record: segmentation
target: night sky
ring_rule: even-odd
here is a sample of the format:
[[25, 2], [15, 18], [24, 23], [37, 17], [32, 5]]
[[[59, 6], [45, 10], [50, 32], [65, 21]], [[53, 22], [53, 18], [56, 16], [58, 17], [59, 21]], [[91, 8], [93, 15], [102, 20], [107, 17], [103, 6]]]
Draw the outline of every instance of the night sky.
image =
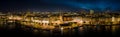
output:
[[60, 9], [62, 9], [65, 10], [63, 9], [68, 10], [74, 10], [85, 9], [89, 9], [87, 10], [91, 9], [96, 10], [100, 10], [100, 11], [108, 9], [113, 10], [120, 10], [120, 1], [116, 0], [0, 0], [0, 11], [15, 11], [28, 10], [28, 9], [31, 10], [36, 11], [34, 10], [43, 11], [41, 10], [45, 11], [43, 10], [49, 10], [53, 11], [59, 8]]

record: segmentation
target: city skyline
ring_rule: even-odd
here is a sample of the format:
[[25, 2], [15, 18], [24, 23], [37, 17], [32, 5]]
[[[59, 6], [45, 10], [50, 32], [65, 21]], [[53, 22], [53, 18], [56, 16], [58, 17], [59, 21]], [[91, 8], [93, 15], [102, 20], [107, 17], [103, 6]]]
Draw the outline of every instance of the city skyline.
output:
[[120, 32], [120, 1], [116, 0], [0, 0], [0, 34], [3, 36], [0, 36], [0, 37], [4, 36], [5, 37], [5, 36], [14, 37], [30, 37], [28, 36], [33, 37], [109, 37], [110, 36], [114, 37], [119, 36]]

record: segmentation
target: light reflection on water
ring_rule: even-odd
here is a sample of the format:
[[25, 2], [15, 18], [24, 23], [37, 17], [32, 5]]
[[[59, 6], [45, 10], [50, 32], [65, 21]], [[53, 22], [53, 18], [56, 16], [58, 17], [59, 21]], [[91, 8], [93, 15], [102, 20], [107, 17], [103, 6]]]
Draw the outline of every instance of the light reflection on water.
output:
[[[54, 33], [54, 30], [40, 30], [40, 33], [38, 30], [38, 32], [36, 32], [38, 36], [40, 34], [41, 35], [41, 34], [47, 36], [56, 35], [54, 36], [59, 36], [64, 35], [62, 36], [66, 35], [69, 36], [73, 36], [80, 35], [78, 36], [89, 35], [93, 35], [91, 34], [96, 35], [103, 35], [101, 34], [106, 35], [116, 35], [116, 34], [120, 29], [119, 30], [120, 26], [118, 25], [116, 25], [112, 26], [88, 26], [80, 27], [73, 29], [67, 29], [59, 31], [55, 31]], [[33, 33], [34, 33], [34, 32], [33, 31]], [[38, 33], [39, 33], [39, 34], [38, 34]]]
[[[116, 34], [120, 34], [117, 32], [120, 32], [120, 25], [104, 26], [85, 26], [79, 27], [72, 29], [66, 29], [62, 30], [60, 29], [50, 30], [46, 30], [36, 29], [28, 27], [21, 26], [21, 27], [20, 29], [18, 25], [17, 28], [15, 25], [11, 26], [13, 25], [6, 26], [6, 25], [4, 26], [8, 28], [8, 26], [11, 30], [13, 28], [25, 30], [25, 31], [33, 33], [35, 35], [39, 36], [40, 35], [49, 37], [50, 36], [68, 36], [66, 37], [71, 36], [89, 36], [89, 35], [93, 36], [97, 35], [102, 36], [106, 35], [109, 36], [107, 35], [112, 36], [116, 36]], [[2, 26], [0, 26], [0, 27], [4, 27]]]

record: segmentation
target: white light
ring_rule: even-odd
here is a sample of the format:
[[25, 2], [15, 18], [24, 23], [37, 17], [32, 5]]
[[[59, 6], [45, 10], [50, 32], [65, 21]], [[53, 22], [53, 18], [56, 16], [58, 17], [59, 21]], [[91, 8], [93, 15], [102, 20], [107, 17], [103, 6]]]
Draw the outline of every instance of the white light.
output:
[[21, 20], [23, 18], [19, 17], [7, 17], [10, 19]]
[[7, 21], [10, 22], [14, 22], [12, 21]]
[[31, 20], [34, 22], [39, 22], [40, 23], [42, 21], [38, 20]]
[[82, 19], [80, 22], [81, 23], [83, 23]]
[[49, 21], [41, 21], [44, 23], [49, 23]]
[[65, 29], [63, 28], [62, 26], [61, 30]]

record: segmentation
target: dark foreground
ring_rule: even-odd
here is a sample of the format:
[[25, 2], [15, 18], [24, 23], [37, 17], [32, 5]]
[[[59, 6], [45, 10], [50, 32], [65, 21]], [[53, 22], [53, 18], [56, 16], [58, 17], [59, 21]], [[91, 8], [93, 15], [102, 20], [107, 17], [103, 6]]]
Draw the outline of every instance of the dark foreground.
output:
[[72, 29], [58, 30], [57, 29], [53, 30], [46, 30], [36, 29], [24, 26], [17, 25], [11, 26], [12, 25], [8, 25], [6, 26], [4, 27], [6, 28], [2, 27], [0, 29], [0, 37], [119, 37], [120, 35], [119, 36], [120, 32], [120, 26], [119, 25], [111, 26], [88, 26], [80, 27]]

